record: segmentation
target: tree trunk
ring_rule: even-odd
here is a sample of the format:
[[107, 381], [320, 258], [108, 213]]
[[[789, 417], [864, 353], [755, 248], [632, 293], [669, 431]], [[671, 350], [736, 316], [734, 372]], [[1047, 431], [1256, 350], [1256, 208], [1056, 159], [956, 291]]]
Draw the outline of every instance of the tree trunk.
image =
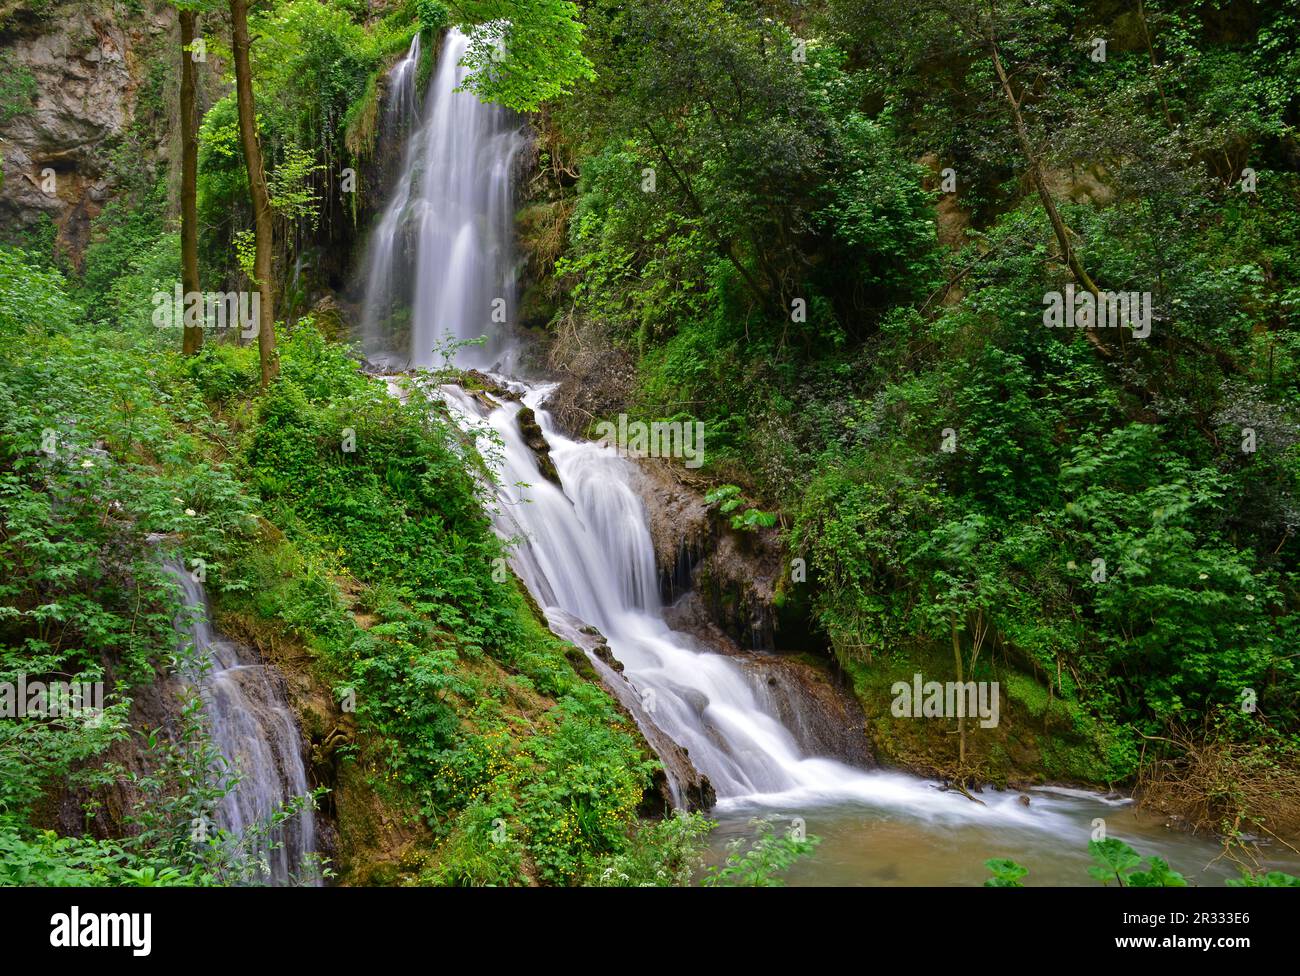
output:
[[[197, 194], [197, 136], [198, 120], [196, 106], [197, 69], [190, 46], [197, 38], [197, 13], [191, 10], [180, 10], [179, 15], [182, 53], [181, 58], [180, 118], [182, 158], [181, 191], [181, 270], [183, 291], [187, 297], [200, 291], [198, 259]], [[183, 330], [183, 354], [195, 355], [202, 346], [204, 331], [202, 321], [194, 325], [185, 322]]]
[[[1065, 261], [1078, 285], [1097, 297], [1099, 290], [1084, 268], [1071, 244], [1068, 231], [1058, 211], [1054, 199], [1049, 191], [1020, 110], [1020, 103], [1015, 96], [997, 50], [996, 43], [990, 39], [989, 46], [996, 73], [1011, 110], [1018, 143], [1027, 163], [1031, 179], [1047, 214]], [[1083, 329], [1085, 337], [1105, 358], [1113, 358], [1114, 353], [1100, 338], [1093, 329]]]
[[[950, 620], [955, 666], [956, 679], [959, 685], [965, 681], [961, 653], [959, 633], [955, 615]], [[966, 743], [964, 707], [959, 707], [958, 712], [959, 756], [959, 766], [964, 778], [965, 758], [965, 747]], [[954, 701], [963, 700], [958, 697], [963, 693], [959, 686], [957, 696], [954, 696]]]
[[247, 17], [248, 0], [230, 0], [232, 24], [232, 50], [235, 67], [240, 135], [247, 171], [255, 223], [255, 248], [254, 275], [260, 295], [260, 307], [258, 341], [261, 366], [261, 385], [264, 390], [278, 373], [274, 331], [273, 218], [257, 130], [250, 59], [250, 42]]
[[1159, 75], [1159, 65], [1155, 56], [1147, 19], [1145, 12], [1143, 0], [1138, 0], [1138, 13], [1153, 73], [1153, 77], [1161, 102], [1164, 115], [1168, 126], [1171, 131], [1176, 128]]
[[737, 254], [733, 242], [727, 239], [712, 226], [703, 207], [688, 181], [675, 166], [669, 153], [649, 123], [642, 123], [653, 145], [668, 168], [671, 175], [685, 195], [699, 217], [704, 231], [713, 239], [721, 254], [726, 257], [741, 276], [752, 296], [760, 307], [765, 307], [768, 299], [766, 292], [753, 275], [744, 265]]

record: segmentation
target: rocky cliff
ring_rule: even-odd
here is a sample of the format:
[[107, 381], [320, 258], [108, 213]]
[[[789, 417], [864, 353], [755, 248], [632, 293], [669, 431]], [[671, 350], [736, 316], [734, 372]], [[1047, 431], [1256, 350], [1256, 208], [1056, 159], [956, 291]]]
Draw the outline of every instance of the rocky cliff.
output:
[[11, 2], [0, 5], [0, 89], [4, 96], [0, 114], [0, 151], [4, 177], [0, 190], [0, 232], [8, 240], [53, 243], [75, 266], [89, 238], [91, 221], [124, 184], [168, 160], [173, 127], [164, 116], [162, 96], [175, 76], [179, 44], [175, 10], [159, 2], [141, 4], [138, 11], [107, 0], [34, 0]]

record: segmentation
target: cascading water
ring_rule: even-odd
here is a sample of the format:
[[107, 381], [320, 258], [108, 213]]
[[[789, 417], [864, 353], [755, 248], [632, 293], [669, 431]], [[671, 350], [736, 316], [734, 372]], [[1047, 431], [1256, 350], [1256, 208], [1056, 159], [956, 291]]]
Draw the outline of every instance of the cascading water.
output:
[[[520, 120], [502, 107], [483, 103], [468, 92], [457, 91], [468, 73], [459, 63], [471, 42], [456, 28], [447, 33], [425, 101], [423, 121], [410, 138], [397, 184], [368, 246], [361, 333], [372, 361], [401, 365], [431, 366], [440, 361], [436, 350], [448, 339], [458, 343], [487, 336], [484, 345], [459, 348], [455, 360], [462, 366], [490, 366], [503, 349], [503, 324], [510, 322], [515, 308], [513, 249], [513, 172], [517, 155], [526, 143]], [[399, 88], [413, 82], [419, 51], [415, 41], [409, 54], [390, 73], [390, 107], [405, 98]]]
[[388, 94], [383, 126], [386, 136], [405, 139], [416, 112], [417, 106], [416, 78], [421, 53], [421, 35], [417, 32], [413, 37], [407, 53], [390, 71], [388, 77]]
[[[663, 620], [653, 548], [642, 504], [630, 485], [630, 463], [610, 449], [562, 436], [542, 406], [551, 387], [516, 384], [544, 430], [564, 489], [543, 479], [517, 425], [518, 404], [507, 402], [492, 411], [454, 386], [441, 391], [469, 426], [486, 420], [504, 442], [495, 526], [503, 536], [523, 539], [512, 555], [516, 569], [560, 634], [575, 632], [575, 621], [594, 624], [605, 634], [629, 681], [640, 691], [653, 723], [685, 750], [725, 803], [760, 797], [771, 803], [870, 797], [876, 801], [943, 806], [959, 813], [977, 805], [938, 792], [909, 777], [866, 772], [833, 760], [804, 755], [794, 735], [775, 716], [770, 699], [732, 658], [703, 650], [691, 636], [672, 630]], [[455, 29], [448, 33], [426, 101], [424, 121], [412, 135], [401, 176], [375, 232], [368, 263], [365, 334], [371, 361], [429, 363], [433, 341], [445, 329], [461, 340], [487, 332], [489, 349], [461, 349], [455, 358], [459, 366], [481, 366], [506, 346], [506, 335], [488, 313], [493, 297], [511, 305], [513, 287], [510, 250], [513, 160], [524, 140], [518, 122], [501, 108], [483, 105], [471, 93], [456, 91], [466, 73], [459, 64], [470, 39]], [[410, 293], [410, 357], [393, 357], [380, 337], [401, 335], [401, 300]], [[526, 503], [518, 494], [518, 483], [528, 483]]]
[[[525, 405], [532, 407], [547, 439], [564, 491], [544, 479], [517, 425], [518, 404], [507, 403], [485, 415], [503, 445], [495, 523], [502, 536], [519, 539], [513, 558], [515, 568], [541, 605], [598, 626], [649, 708], [653, 721], [688, 752], [695, 766], [709, 779], [721, 799], [784, 793], [843, 796], [865, 773], [834, 761], [804, 756], [793, 735], [768, 710], [749, 676], [733, 659], [703, 650], [691, 636], [673, 630], [663, 621], [654, 551], [641, 501], [630, 486], [630, 463], [611, 449], [564, 437], [541, 407], [551, 387], [523, 388]], [[443, 389], [461, 415], [482, 417], [481, 402], [452, 386]]]
[[[216, 818], [218, 825], [237, 837], [257, 824], [265, 824], [287, 801], [310, 794], [298, 724], [263, 665], [249, 662], [249, 650], [220, 636], [212, 626], [206, 592], [178, 560], [168, 560], [166, 568], [182, 587], [184, 608], [175, 623], [179, 635], [208, 666], [198, 680], [214, 743], [239, 778], [222, 800]], [[316, 849], [314, 810], [309, 803], [261, 841], [253, 855], [268, 866], [271, 884], [321, 883], [307, 857]]]
[[[641, 500], [631, 486], [631, 462], [609, 447], [569, 439], [557, 429], [542, 406], [553, 387], [515, 384], [523, 403], [506, 402], [492, 410], [454, 385], [441, 391], [470, 427], [486, 422], [502, 442], [494, 526], [502, 536], [518, 540], [511, 563], [563, 637], [574, 628], [572, 618], [595, 625], [605, 635], [627, 678], [638, 689], [654, 723], [688, 751], [692, 762], [710, 780], [724, 809], [752, 805], [798, 809], [814, 805], [851, 801], [961, 819], [980, 816], [989, 810], [910, 776], [855, 768], [835, 760], [805, 755], [792, 732], [777, 719], [758, 676], [747, 672], [732, 658], [706, 650], [690, 635], [671, 629], [663, 618], [653, 546]], [[544, 479], [517, 423], [520, 406], [530, 406], [547, 439], [564, 490]], [[1012, 793], [984, 797], [1007, 817], [1022, 822], [1033, 820]]]
[[[384, 115], [383, 133], [388, 145], [397, 142], [405, 146], [403, 167], [396, 194], [392, 197], [370, 239], [366, 257], [365, 296], [362, 313], [362, 334], [367, 350], [385, 349], [386, 332], [396, 312], [399, 276], [403, 274], [406, 262], [400, 260], [399, 238], [410, 197], [412, 155], [419, 141], [409, 138], [409, 125], [415, 114], [416, 89], [415, 81], [420, 53], [420, 34], [416, 33], [406, 54], [388, 74], [388, 102]], [[391, 354], [379, 354], [391, 358]]]
[[[1111, 816], [1126, 800], [1038, 791], [1032, 800], [1012, 792], [982, 791], [980, 804], [904, 773], [860, 769], [805, 753], [795, 734], [780, 721], [772, 697], [753, 673], [669, 626], [662, 615], [654, 553], [643, 507], [632, 486], [632, 463], [609, 448], [564, 437], [542, 407], [552, 388], [499, 376], [532, 408], [548, 442], [563, 488], [544, 478], [517, 424], [521, 404], [506, 399], [494, 407], [452, 385], [439, 390], [467, 429], [493, 428], [504, 450], [488, 452], [500, 465], [493, 525], [504, 537], [518, 539], [511, 561], [557, 633], [581, 645], [584, 622], [598, 626], [640, 697], [620, 695], [664, 755], [665, 736], [689, 751], [690, 762], [710, 779], [725, 815], [735, 818], [751, 807], [795, 816], [817, 806], [821, 822], [849, 840], [907, 825], [911, 852], [925, 850], [963, 835], [977, 852], [1034, 838], [1033, 844], [1084, 848], [1094, 816]], [[454, 29], [447, 36], [426, 101], [424, 119], [407, 146], [402, 174], [373, 237], [367, 266], [364, 338], [372, 362], [431, 365], [434, 344], [446, 331], [459, 340], [488, 334], [487, 348], [459, 350], [455, 362], [463, 367], [500, 363], [511, 352], [505, 330], [491, 314], [494, 298], [509, 312], [513, 305], [511, 169], [524, 139], [515, 118], [456, 89], [465, 76], [458, 62], [470, 42]], [[884, 864], [880, 879], [924, 877]], [[894, 842], [884, 833], [872, 856], [884, 856]], [[953, 877], [952, 860], [942, 858], [941, 877]], [[682, 806], [687, 786], [676, 782], [675, 799]], [[593, 653], [593, 662], [606, 676], [611, 672]], [[911, 864], [924, 856], [904, 853]]]

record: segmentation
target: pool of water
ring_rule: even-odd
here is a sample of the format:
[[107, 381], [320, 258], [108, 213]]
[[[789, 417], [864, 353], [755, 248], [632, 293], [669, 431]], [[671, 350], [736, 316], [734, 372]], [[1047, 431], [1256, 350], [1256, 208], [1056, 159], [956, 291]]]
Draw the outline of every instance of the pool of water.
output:
[[[1086, 849], [1100, 819], [1108, 836], [1121, 839], [1145, 856], [1162, 856], [1194, 886], [1220, 886], [1240, 873], [1215, 841], [1167, 828], [1162, 818], [1143, 813], [1128, 799], [1045, 787], [1027, 792], [1029, 804], [1024, 804], [1019, 793], [990, 791], [976, 794], [984, 805], [904, 774], [882, 772], [871, 775], [879, 784], [878, 796], [861, 801], [817, 803], [807, 796], [783, 800], [763, 797], [725, 801], [711, 815], [720, 824], [711, 837], [710, 865], [723, 861], [728, 840], [754, 836], [753, 817], [764, 817], [786, 830], [800, 818], [807, 833], [822, 838], [815, 852], [796, 863], [784, 877], [790, 886], [926, 886], [981, 885], [989, 875], [983, 861], [998, 857], [1011, 858], [1030, 870], [1022, 881], [1026, 886], [1097, 885], [1087, 870], [1093, 863]], [[1278, 844], [1262, 849], [1260, 867], [1300, 874], [1300, 857]]]

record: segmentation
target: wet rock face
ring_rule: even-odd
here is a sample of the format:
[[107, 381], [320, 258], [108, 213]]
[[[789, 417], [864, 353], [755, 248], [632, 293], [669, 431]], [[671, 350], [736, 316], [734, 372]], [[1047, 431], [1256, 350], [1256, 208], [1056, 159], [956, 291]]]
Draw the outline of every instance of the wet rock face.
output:
[[539, 471], [546, 479], [562, 488], [560, 478], [550, 455], [550, 447], [531, 407], [523, 406], [517, 413], [518, 424], [525, 443], [536, 457]]
[[665, 619], [673, 629], [690, 634], [714, 652], [727, 655], [741, 664], [759, 701], [789, 729], [806, 755], [831, 757], [860, 768], [875, 767], [876, 761], [867, 736], [865, 712], [847, 684], [827, 664], [811, 657], [761, 651], [739, 651], [732, 637], [715, 622], [699, 592], [687, 592], [665, 611]]
[[777, 654], [751, 653], [738, 656], [759, 697], [794, 735], [801, 748], [809, 755], [833, 757], [853, 766], [866, 768], [876, 765], [865, 730], [866, 717], [855, 697], [824, 668], [799, 659]]
[[667, 815], [677, 808], [692, 811], [709, 811], [716, 802], [716, 792], [709, 779], [696, 769], [687, 751], [659, 728], [634, 687], [623, 674], [623, 666], [614, 657], [606, 639], [598, 629], [559, 609], [551, 608], [545, 612], [549, 627], [558, 636], [572, 643], [588, 656], [601, 684], [615, 699], [623, 711], [638, 727], [646, 743], [664, 767], [654, 775], [653, 797], [647, 797], [641, 812], [647, 815]]
[[661, 596], [666, 604], [672, 604], [691, 589], [698, 593], [708, 616], [740, 647], [757, 650], [778, 648], [777, 617], [774, 608], [779, 579], [786, 566], [777, 530], [740, 531], [732, 529], [725, 519], [713, 514], [703, 500], [704, 490], [681, 480], [680, 470], [646, 458], [639, 466], [639, 476], [633, 484], [644, 503], [658, 562]]
[[[147, 69], [145, 48], [168, 49], [177, 29], [174, 11], [158, 4], [143, 14], [125, 16], [110, 3], [60, 3], [44, 16], [31, 15], [6, 19], [0, 39], [0, 70], [22, 80], [20, 104], [6, 105], [0, 115], [0, 142], [3, 146], [3, 184], [0, 188], [0, 220], [12, 228], [33, 228], [47, 215], [57, 228], [60, 244], [77, 262], [88, 238], [90, 222], [115, 189], [110, 163], [116, 141], [125, 134], [135, 118], [142, 75]], [[165, 156], [165, 145], [157, 147], [159, 156]]]
[[[98, 839], [120, 838], [138, 833], [140, 827], [131, 820], [145, 798], [134, 784], [133, 776], [157, 775], [157, 771], [136, 735], [113, 743], [96, 763], [115, 764], [125, 772], [95, 789], [83, 783], [65, 784], [58, 794], [54, 824], [61, 834], [73, 835], [86, 834]], [[163, 738], [174, 743], [180, 739], [183, 722], [182, 707], [183, 682], [170, 676], [132, 689], [132, 703], [127, 721], [131, 728], [159, 730]], [[112, 688], [116, 680], [111, 661], [105, 661], [107, 687]], [[94, 813], [88, 816], [86, 804], [94, 801]]]

